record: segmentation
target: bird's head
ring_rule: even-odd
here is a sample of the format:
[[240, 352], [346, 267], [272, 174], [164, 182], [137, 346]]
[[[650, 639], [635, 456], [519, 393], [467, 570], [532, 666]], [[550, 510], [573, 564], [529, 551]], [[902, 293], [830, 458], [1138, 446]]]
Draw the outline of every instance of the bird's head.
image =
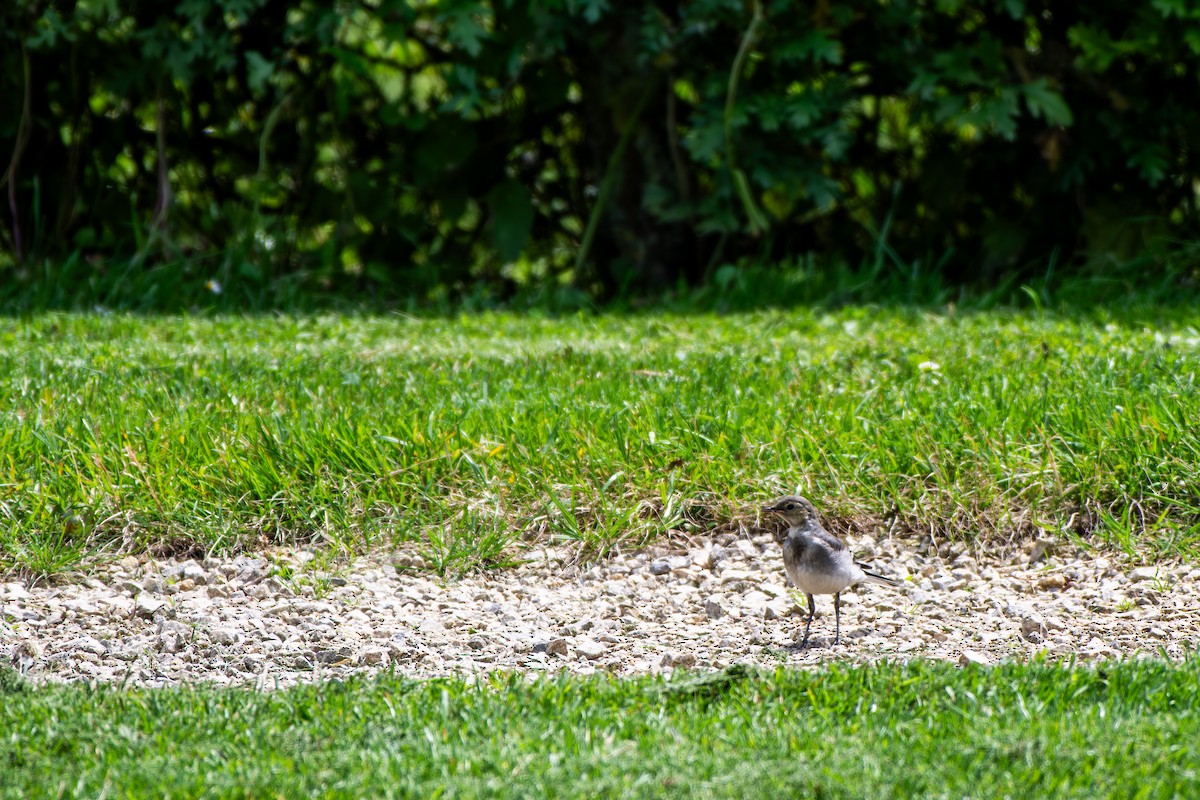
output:
[[816, 521], [817, 513], [812, 503], [805, 498], [794, 495], [788, 495], [777, 499], [763, 508], [764, 512], [774, 513], [779, 515], [788, 523], [789, 527], [800, 527], [805, 525], [811, 520]]

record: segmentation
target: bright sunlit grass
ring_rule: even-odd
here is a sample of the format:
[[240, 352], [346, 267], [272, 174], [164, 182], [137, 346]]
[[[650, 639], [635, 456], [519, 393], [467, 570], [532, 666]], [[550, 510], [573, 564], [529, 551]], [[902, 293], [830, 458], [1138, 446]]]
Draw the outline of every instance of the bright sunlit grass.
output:
[[705, 528], [740, 515], [750, 520], [763, 498], [797, 488], [816, 499], [834, 527], [879, 524], [946, 537], [1020, 537], [1044, 530], [1143, 552], [1192, 552], [1200, 536], [1200, 338], [1190, 317], [1151, 327], [1035, 313], [978, 312], [953, 315], [853, 308], [843, 310], [710, 315], [583, 316], [552, 319], [491, 315], [446, 319], [335, 316], [151, 317], [46, 314], [0, 320], [0, 568], [54, 573], [115, 547], [224, 550], [300, 540], [352, 551], [416, 540], [438, 569], [458, 570], [503, 559], [506, 547], [523, 536], [575, 539], [599, 551], [617, 541], [638, 543], [671, 528]]
[[1199, 662], [1193, 658], [1180, 665], [1151, 661], [1071, 668], [1035, 663], [964, 669], [928, 663], [831, 666], [816, 672], [716, 673], [619, 680], [598, 676], [527, 679], [493, 674], [478, 684], [465, 680], [357, 679], [265, 693], [203, 686], [164, 690], [77, 686], [24, 689], [0, 681], [0, 788], [6, 796], [225, 797], [765, 797], [1194, 797], [1200, 790]]

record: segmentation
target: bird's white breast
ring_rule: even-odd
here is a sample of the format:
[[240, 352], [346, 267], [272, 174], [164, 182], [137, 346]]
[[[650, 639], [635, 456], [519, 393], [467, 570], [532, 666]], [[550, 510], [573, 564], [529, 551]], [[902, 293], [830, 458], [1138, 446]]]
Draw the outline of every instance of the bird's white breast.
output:
[[800, 590], [809, 594], [834, 594], [842, 592], [850, 586], [854, 577], [848, 570], [836, 569], [832, 571], [811, 569], [802, 564], [786, 564], [786, 569], [791, 580]]

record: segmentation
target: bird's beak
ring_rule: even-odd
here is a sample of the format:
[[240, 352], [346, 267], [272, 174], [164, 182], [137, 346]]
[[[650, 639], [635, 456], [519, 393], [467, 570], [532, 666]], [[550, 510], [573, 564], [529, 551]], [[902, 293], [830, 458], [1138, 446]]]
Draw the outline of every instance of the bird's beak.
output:
[[768, 513], [776, 512], [777, 508], [773, 505], [763, 506], [762, 511]]

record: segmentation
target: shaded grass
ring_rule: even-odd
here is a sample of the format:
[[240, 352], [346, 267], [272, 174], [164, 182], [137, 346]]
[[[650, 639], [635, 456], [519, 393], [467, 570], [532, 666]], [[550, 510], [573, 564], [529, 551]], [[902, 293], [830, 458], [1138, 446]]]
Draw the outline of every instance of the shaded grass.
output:
[[1152, 556], [1194, 552], [1200, 536], [1199, 334], [1185, 311], [1154, 326], [1000, 311], [952, 314], [849, 308], [730, 315], [534, 318], [495, 314], [450, 319], [332, 316], [143, 317], [51, 314], [0, 321], [0, 567], [45, 574], [70, 568], [97, 551], [152, 548], [160, 552], [227, 551], [273, 543], [314, 542], [339, 553], [414, 540], [439, 570], [458, 571], [504, 560], [521, 537], [579, 541], [593, 551], [642, 542], [671, 529], [707, 529], [736, 517], [750, 520], [763, 498], [796, 488], [814, 497], [834, 528], [877, 525], [949, 539], [1011, 538], [1049, 531]]
[[9, 688], [0, 705], [0, 784], [4, 796], [302, 796], [773, 797], [1181, 797], [1200, 792], [1199, 660], [1192, 658], [1179, 665], [1147, 661], [1074, 668], [1035, 663], [962, 670], [934, 662], [829, 667], [819, 672], [752, 673], [733, 668], [725, 673], [625, 680], [560, 676], [529, 682], [518, 676], [492, 676], [475, 685], [458, 679], [418, 682], [386, 677], [260, 693], [200, 686], [168, 691], [78, 687]]

